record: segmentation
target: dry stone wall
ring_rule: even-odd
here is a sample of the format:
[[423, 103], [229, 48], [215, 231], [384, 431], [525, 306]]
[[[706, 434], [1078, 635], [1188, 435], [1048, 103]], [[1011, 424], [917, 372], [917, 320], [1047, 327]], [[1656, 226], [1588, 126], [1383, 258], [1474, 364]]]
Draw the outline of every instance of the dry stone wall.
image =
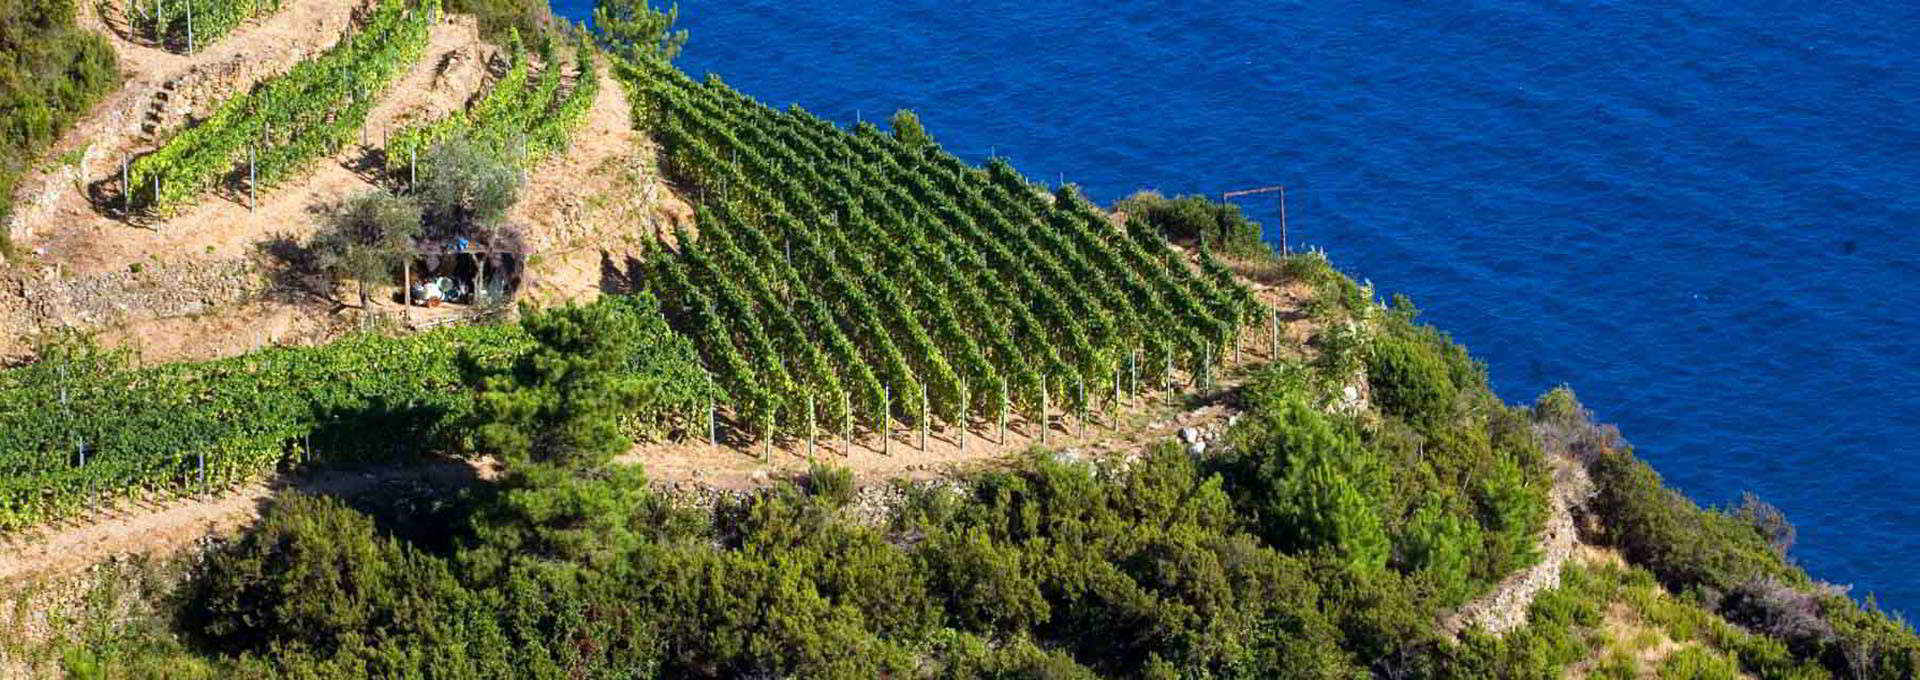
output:
[[59, 328], [98, 329], [129, 321], [191, 316], [257, 298], [265, 292], [267, 278], [255, 262], [248, 259], [192, 260], [175, 263], [148, 263], [135, 269], [65, 277], [52, 269], [0, 279], [0, 326], [10, 330], [0, 340], [0, 348], [16, 353], [36, 333]]

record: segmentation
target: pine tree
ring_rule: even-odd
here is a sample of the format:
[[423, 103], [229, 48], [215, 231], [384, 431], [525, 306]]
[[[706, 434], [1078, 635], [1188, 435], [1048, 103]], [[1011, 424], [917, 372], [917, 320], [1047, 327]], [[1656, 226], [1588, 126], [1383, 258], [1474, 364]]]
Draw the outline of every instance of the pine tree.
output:
[[619, 426], [621, 416], [640, 410], [660, 395], [659, 379], [631, 370], [630, 353], [650, 339], [642, 319], [606, 301], [584, 306], [570, 305], [529, 315], [522, 323], [537, 345], [506, 372], [479, 378], [475, 436], [482, 448], [500, 455], [511, 463], [549, 463], [576, 469], [598, 467], [631, 445]]

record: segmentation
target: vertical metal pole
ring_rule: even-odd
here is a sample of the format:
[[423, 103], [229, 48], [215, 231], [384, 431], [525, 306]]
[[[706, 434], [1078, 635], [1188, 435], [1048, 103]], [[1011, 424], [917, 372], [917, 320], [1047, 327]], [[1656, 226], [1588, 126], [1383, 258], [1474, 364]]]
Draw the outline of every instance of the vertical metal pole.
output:
[[810, 465], [814, 464], [815, 456], [816, 420], [815, 397], [810, 394], [807, 401], [808, 409], [808, 427], [807, 458]]
[[890, 455], [891, 440], [890, 413], [891, 400], [890, 395], [890, 386], [883, 386], [883, 399], [879, 422], [876, 429], [880, 432], [882, 440], [881, 455]]
[[1108, 406], [1109, 416], [1112, 426], [1116, 431], [1119, 427], [1118, 416], [1122, 399], [1122, 374], [1120, 365], [1116, 359], [1115, 369], [1113, 376], [1113, 394]]
[[1048, 426], [1049, 396], [1048, 394], [1049, 386], [1043, 381], [1041, 388], [1041, 393], [1039, 427], [1039, 441], [1044, 444], [1047, 440], [1049, 427]]
[[846, 392], [842, 392], [843, 402], [843, 430], [845, 455], [851, 456], [853, 443], [850, 395]]
[[771, 413], [764, 421], [764, 426], [762, 435], [763, 441], [763, 462], [770, 463], [774, 436], [773, 429], [774, 420]]
[[123, 154], [123, 161], [121, 171], [121, 177], [122, 181], [121, 186], [123, 193], [123, 210], [129, 218], [132, 214], [131, 202], [132, 198], [132, 187], [130, 186], [129, 171], [130, 157]]
[[923, 383], [921, 387], [920, 413], [919, 422], [920, 429], [919, 448], [923, 452], [927, 450], [929, 410], [929, 406], [927, 389]]
[[193, 25], [192, 4], [192, 0], [185, 0], [186, 10], [186, 19], [188, 43], [187, 44], [187, 52], [190, 54], [195, 51], [195, 45]]
[[1131, 394], [1136, 397], [1140, 394], [1139, 382], [1139, 370], [1138, 361], [1141, 350], [1136, 348], [1128, 355], [1129, 367], [1129, 385]]
[[411, 189], [411, 185], [417, 185], [417, 148], [409, 148], [409, 183]]
[[1165, 368], [1163, 375], [1164, 390], [1168, 405], [1172, 405], [1175, 402], [1173, 388], [1174, 381], [1172, 372], [1173, 366], [1173, 359], [1170, 351], [1166, 357]]
[[1009, 405], [1009, 398], [1006, 385], [1003, 383], [1000, 388], [1000, 403], [998, 415], [998, 443], [1003, 446], [1006, 442], [1007, 424], [1007, 413]]
[[1270, 310], [1270, 347], [1269, 360], [1277, 360], [1278, 356], [1279, 338], [1279, 327], [1278, 310]]
[[1076, 401], [1074, 405], [1080, 433], [1084, 433], [1087, 419], [1087, 396], [1085, 386], [1084, 378], [1081, 378], [1076, 381]]
[[249, 147], [249, 209], [250, 213], [256, 211], [257, 201], [257, 147]]
[[708, 400], [707, 419], [708, 440], [710, 445], [717, 445], [717, 406], [713, 397], [709, 396]]
[[[63, 361], [60, 367], [59, 373], [61, 378], [60, 393], [59, 397], [66, 426], [70, 441], [74, 439], [72, 434], [73, 424], [73, 418], [69, 407], [67, 381], [67, 367]], [[79, 464], [84, 465], [83, 458]]]
[[1281, 225], [1282, 229], [1283, 254], [1290, 254], [1290, 249], [1287, 222], [1286, 195], [1284, 186], [1281, 186], [1279, 192]]

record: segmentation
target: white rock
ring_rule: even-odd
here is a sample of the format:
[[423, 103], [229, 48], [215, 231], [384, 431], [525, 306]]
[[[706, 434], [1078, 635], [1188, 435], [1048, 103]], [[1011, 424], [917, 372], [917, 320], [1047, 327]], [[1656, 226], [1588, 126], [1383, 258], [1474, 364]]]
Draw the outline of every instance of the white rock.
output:
[[1179, 430], [1179, 438], [1183, 443], [1194, 444], [1200, 442], [1200, 433], [1196, 428], [1190, 427], [1184, 427]]

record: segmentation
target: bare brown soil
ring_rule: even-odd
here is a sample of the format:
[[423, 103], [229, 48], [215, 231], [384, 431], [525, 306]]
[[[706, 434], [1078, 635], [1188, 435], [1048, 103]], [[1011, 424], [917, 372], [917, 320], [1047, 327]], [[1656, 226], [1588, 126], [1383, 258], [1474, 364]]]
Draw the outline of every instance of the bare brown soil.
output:
[[350, 319], [317, 313], [309, 306], [259, 301], [226, 308], [205, 315], [136, 320], [101, 330], [96, 338], [105, 346], [134, 350], [142, 364], [207, 360], [236, 355], [261, 347], [323, 344], [355, 326]]
[[589, 114], [567, 149], [536, 169], [521, 201], [509, 212], [508, 221], [525, 226], [536, 256], [526, 293], [530, 300], [543, 304], [589, 300], [601, 293], [621, 289], [627, 257], [641, 251], [677, 223], [691, 223], [692, 209], [658, 176], [657, 146], [645, 135], [635, 130], [629, 104], [605, 65], [600, 66], [601, 87]]

